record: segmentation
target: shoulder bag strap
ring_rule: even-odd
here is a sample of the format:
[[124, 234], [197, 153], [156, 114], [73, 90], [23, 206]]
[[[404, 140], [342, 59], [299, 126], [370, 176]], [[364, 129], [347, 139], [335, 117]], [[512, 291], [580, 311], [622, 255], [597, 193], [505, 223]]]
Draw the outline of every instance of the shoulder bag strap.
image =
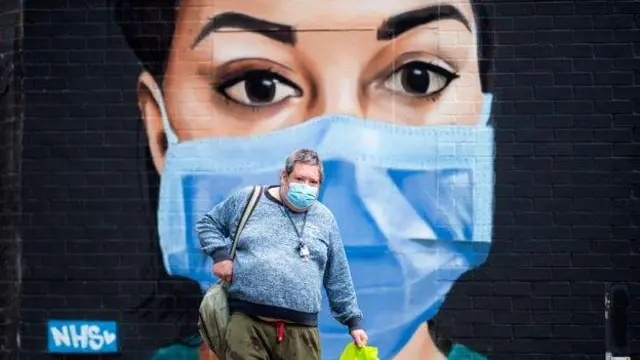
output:
[[240, 235], [246, 223], [251, 215], [257, 204], [260, 198], [262, 191], [262, 186], [254, 186], [252, 192], [249, 197], [245, 206], [241, 217], [239, 223], [235, 232], [232, 247], [230, 253], [231, 260], [235, 260], [236, 251]]

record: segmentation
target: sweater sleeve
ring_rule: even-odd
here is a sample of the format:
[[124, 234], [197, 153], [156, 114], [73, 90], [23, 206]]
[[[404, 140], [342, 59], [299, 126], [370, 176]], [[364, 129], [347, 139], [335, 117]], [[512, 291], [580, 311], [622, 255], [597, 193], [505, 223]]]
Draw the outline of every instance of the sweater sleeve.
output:
[[363, 315], [357, 303], [357, 298], [340, 233], [339, 229], [334, 218], [331, 225], [330, 240], [330, 246], [327, 263], [324, 275], [324, 286], [326, 290], [332, 314], [339, 322], [348, 327], [350, 331], [360, 328], [360, 322]]
[[204, 215], [196, 224], [196, 231], [198, 235], [202, 251], [213, 259], [214, 263], [225, 260], [229, 260], [230, 256], [229, 252], [233, 234], [243, 206], [252, 188], [245, 188], [238, 191], [219, 203], [211, 210]]

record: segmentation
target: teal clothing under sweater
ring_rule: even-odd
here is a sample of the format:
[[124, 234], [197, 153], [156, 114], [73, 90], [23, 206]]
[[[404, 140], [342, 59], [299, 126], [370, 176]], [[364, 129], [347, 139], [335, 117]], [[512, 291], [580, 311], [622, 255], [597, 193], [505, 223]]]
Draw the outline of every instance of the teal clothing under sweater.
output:
[[475, 352], [464, 346], [456, 344], [452, 348], [448, 356], [447, 355], [447, 360], [487, 360], [487, 358]]

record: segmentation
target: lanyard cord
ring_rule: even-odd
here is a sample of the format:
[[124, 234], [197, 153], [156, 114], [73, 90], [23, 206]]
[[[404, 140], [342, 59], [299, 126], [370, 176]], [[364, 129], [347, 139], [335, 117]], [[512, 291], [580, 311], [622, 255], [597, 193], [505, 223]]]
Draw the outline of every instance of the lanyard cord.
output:
[[306, 225], [307, 216], [307, 212], [306, 211], [304, 215], [302, 228], [299, 232], [298, 228], [290, 215], [288, 210], [281, 208], [281, 211], [286, 215], [294, 229], [299, 240], [302, 245], [302, 236], [304, 232]]
[[[284, 204], [284, 202], [281, 202], [281, 205], [280, 209], [286, 216], [289, 220], [295, 231], [297, 236], [298, 236], [299, 246], [299, 250], [301, 251], [301, 255], [302, 257], [302, 252], [306, 247], [306, 246], [302, 239], [306, 225], [308, 211], [306, 211], [303, 218], [303, 222], [301, 231], [298, 230], [298, 228], [289, 213], [289, 211]], [[280, 188], [281, 199], [283, 197], [282, 194], [282, 188]]]

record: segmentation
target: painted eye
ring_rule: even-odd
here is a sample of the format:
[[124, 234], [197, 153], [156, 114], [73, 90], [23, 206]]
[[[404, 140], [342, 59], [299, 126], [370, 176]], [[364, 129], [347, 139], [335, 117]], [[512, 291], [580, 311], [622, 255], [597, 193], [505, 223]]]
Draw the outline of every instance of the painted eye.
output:
[[404, 93], [414, 97], [426, 97], [438, 93], [444, 89], [454, 80], [460, 76], [441, 67], [426, 62], [418, 61], [414, 61], [406, 64], [401, 67], [388, 77], [385, 83], [385, 87], [392, 91]]
[[302, 91], [295, 84], [283, 77], [271, 71], [263, 70], [251, 70], [233, 79], [226, 82], [219, 87], [219, 91], [225, 96], [231, 100], [244, 105], [251, 106], [268, 106], [276, 104], [285, 100], [288, 98], [301, 96]]

